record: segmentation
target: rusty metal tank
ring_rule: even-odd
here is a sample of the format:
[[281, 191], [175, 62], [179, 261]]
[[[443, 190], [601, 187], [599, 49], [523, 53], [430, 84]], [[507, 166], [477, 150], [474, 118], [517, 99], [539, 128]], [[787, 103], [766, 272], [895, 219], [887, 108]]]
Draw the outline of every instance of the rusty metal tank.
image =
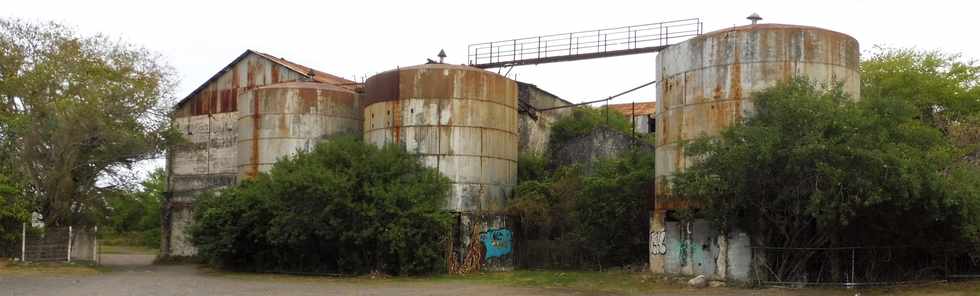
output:
[[362, 124], [359, 96], [352, 91], [329, 84], [313, 82], [289, 82], [260, 87], [246, 92], [239, 96], [238, 140], [238, 150], [237, 164], [240, 178], [251, 178], [270, 169], [277, 159], [293, 154], [299, 150], [309, 150], [320, 141], [331, 136], [343, 134], [360, 135]]
[[366, 96], [364, 104], [364, 141], [377, 145], [392, 144], [403, 145], [406, 150], [419, 155], [425, 165], [437, 169], [452, 181], [452, 189], [446, 209], [459, 212], [496, 212], [503, 209], [516, 184], [518, 147], [517, 82], [500, 75], [473, 67], [443, 64], [427, 64], [383, 72], [369, 78], [365, 83]]
[[[857, 100], [860, 88], [859, 65], [859, 43], [853, 38], [845, 34], [814, 27], [777, 24], [755, 24], [711, 32], [669, 47], [658, 54], [656, 63], [658, 80], [656, 116], [656, 157], [657, 197], [670, 195], [668, 177], [692, 163], [683, 154], [682, 141], [694, 139], [702, 135], [715, 136], [723, 129], [753, 112], [751, 94], [796, 76], [804, 77], [821, 83], [842, 82], [844, 91]], [[669, 208], [680, 205], [665, 205], [661, 198], [657, 198], [657, 208]]]

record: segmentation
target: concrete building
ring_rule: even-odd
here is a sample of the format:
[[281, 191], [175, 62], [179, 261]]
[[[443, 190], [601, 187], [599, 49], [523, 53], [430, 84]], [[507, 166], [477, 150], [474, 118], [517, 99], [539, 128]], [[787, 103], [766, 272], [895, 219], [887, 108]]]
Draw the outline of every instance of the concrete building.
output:
[[[197, 253], [185, 232], [192, 221], [192, 207], [195, 197], [203, 191], [223, 188], [270, 169], [277, 159], [312, 147], [321, 140], [340, 134], [362, 135], [367, 143], [397, 143], [421, 155], [424, 163], [438, 169], [453, 180], [453, 189], [446, 209], [463, 214], [458, 228], [463, 246], [469, 245], [468, 226], [481, 223], [491, 238], [506, 238], [507, 242], [488, 240], [500, 256], [487, 261], [491, 268], [504, 269], [512, 266], [502, 246], [511, 242], [506, 218], [484, 219], [504, 209], [516, 183], [517, 153], [522, 152], [544, 152], [547, 146], [550, 124], [569, 111], [563, 108], [545, 112], [538, 110], [571, 104], [531, 84], [517, 82], [484, 70], [463, 66], [432, 64], [397, 69], [377, 75], [363, 85], [257, 51], [247, 50], [175, 106], [173, 121], [186, 141], [170, 150], [167, 161], [168, 193], [164, 207], [161, 256], [190, 256]], [[479, 212], [484, 218], [471, 217]]]
[[192, 218], [191, 208], [196, 195], [203, 191], [225, 187], [236, 183], [240, 175], [253, 177], [258, 171], [267, 170], [274, 160], [309, 146], [319, 139], [337, 133], [360, 133], [361, 123], [358, 100], [355, 92], [359, 87], [351, 81], [260, 52], [246, 50], [176, 105], [173, 115], [173, 124], [182, 134], [185, 142], [169, 150], [167, 161], [167, 198], [164, 205], [161, 256], [193, 256], [196, 252], [185, 232]]
[[656, 129], [655, 124], [656, 102], [637, 102], [633, 103], [611, 104], [605, 107], [618, 112], [630, 119], [635, 128], [634, 131], [637, 134], [646, 134], [654, 132]]
[[541, 155], [546, 152], [551, 134], [551, 127], [558, 119], [571, 114], [573, 108], [561, 108], [573, 104], [555, 95], [540, 88], [533, 84], [518, 81], [519, 136], [519, 152]]

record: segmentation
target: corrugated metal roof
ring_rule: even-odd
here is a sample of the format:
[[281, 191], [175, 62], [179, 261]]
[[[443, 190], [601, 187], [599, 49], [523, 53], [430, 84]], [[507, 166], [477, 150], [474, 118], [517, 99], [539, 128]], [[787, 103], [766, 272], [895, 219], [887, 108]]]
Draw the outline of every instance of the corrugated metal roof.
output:
[[[648, 115], [656, 113], [656, 101], [652, 102], [635, 102], [635, 115]], [[634, 103], [626, 103], [624, 104], [612, 104], [608, 105], [609, 108], [617, 111], [627, 116], [634, 116]]]
[[[278, 58], [269, 54], [264, 53], [252, 50], [248, 50], [254, 53], [265, 58], [273, 61], [283, 66], [299, 73], [303, 74], [317, 82], [322, 82], [344, 87], [353, 90], [355, 82], [330, 74], [305, 66], [292, 62], [280, 57]], [[310, 74], [312, 70], [313, 75]]]
[[207, 85], [218, 79], [221, 75], [230, 70], [238, 63], [244, 59], [250, 54], [254, 54], [280, 65], [310, 79], [315, 82], [326, 83], [342, 87], [354, 91], [356, 90], [358, 84], [352, 81], [324, 72], [305, 66], [289, 61], [283, 58], [278, 58], [272, 55], [248, 49], [198, 87], [175, 105], [175, 109], [179, 109], [184, 103], [204, 89]]

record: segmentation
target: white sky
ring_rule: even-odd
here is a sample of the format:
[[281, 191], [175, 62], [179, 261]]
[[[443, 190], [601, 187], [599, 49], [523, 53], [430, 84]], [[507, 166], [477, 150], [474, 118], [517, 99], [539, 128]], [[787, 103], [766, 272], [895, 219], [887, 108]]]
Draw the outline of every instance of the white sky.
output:
[[[180, 80], [177, 97], [182, 98], [246, 49], [255, 49], [349, 79], [359, 78], [397, 67], [423, 63], [442, 49], [446, 50], [448, 63], [466, 63], [467, 44], [548, 34], [605, 28], [689, 18], [701, 18], [705, 32], [748, 23], [745, 17], [756, 11], [764, 18], [763, 23], [783, 23], [816, 26], [849, 34], [859, 40], [863, 54], [876, 45], [938, 49], [980, 59], [980, 39], [973, 36], [980, 23], [976, 13], [980, 6], [970, 1], [710, 1], [521, 1], [366, 1], [177, 1], [82, 1], [4, 0], [0, 5], [0, 17], [14, 17], [35, 21], [55, 21], [73, 26], [83, 34], [103, 33], [156, 51], [177, 70]], [[518, 67], [511, 72], [519, 80], [531, 83], [573, 102], [603, 98], [654, 79], [654, 53], [631, 56]], [[652, 100], [655, 88], [649, 87], [612, 101], [618, 103]]]

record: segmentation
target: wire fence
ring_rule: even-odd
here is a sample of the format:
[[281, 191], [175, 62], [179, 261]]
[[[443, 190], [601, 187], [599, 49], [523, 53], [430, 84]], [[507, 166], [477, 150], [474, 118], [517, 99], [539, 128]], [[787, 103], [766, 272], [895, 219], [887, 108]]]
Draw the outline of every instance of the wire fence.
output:
[[980, 257], [975, 246], [939, 246], [933, 247], [911, 246], [871, 246], [867, 247], [799, 248], [753, 247], [756, 259], [755, 267], [758, 281], [768, 285], [826, 285], [859, 286], [893, 285], [900, 283], [980, 277]]
[[96, 236], [98, 227], [55, 227], [33, 228], [24, 223], [22, 227], [21, 239], [20, 260], [27, 262], [85, 261], [98, 262], [98, 253]]

